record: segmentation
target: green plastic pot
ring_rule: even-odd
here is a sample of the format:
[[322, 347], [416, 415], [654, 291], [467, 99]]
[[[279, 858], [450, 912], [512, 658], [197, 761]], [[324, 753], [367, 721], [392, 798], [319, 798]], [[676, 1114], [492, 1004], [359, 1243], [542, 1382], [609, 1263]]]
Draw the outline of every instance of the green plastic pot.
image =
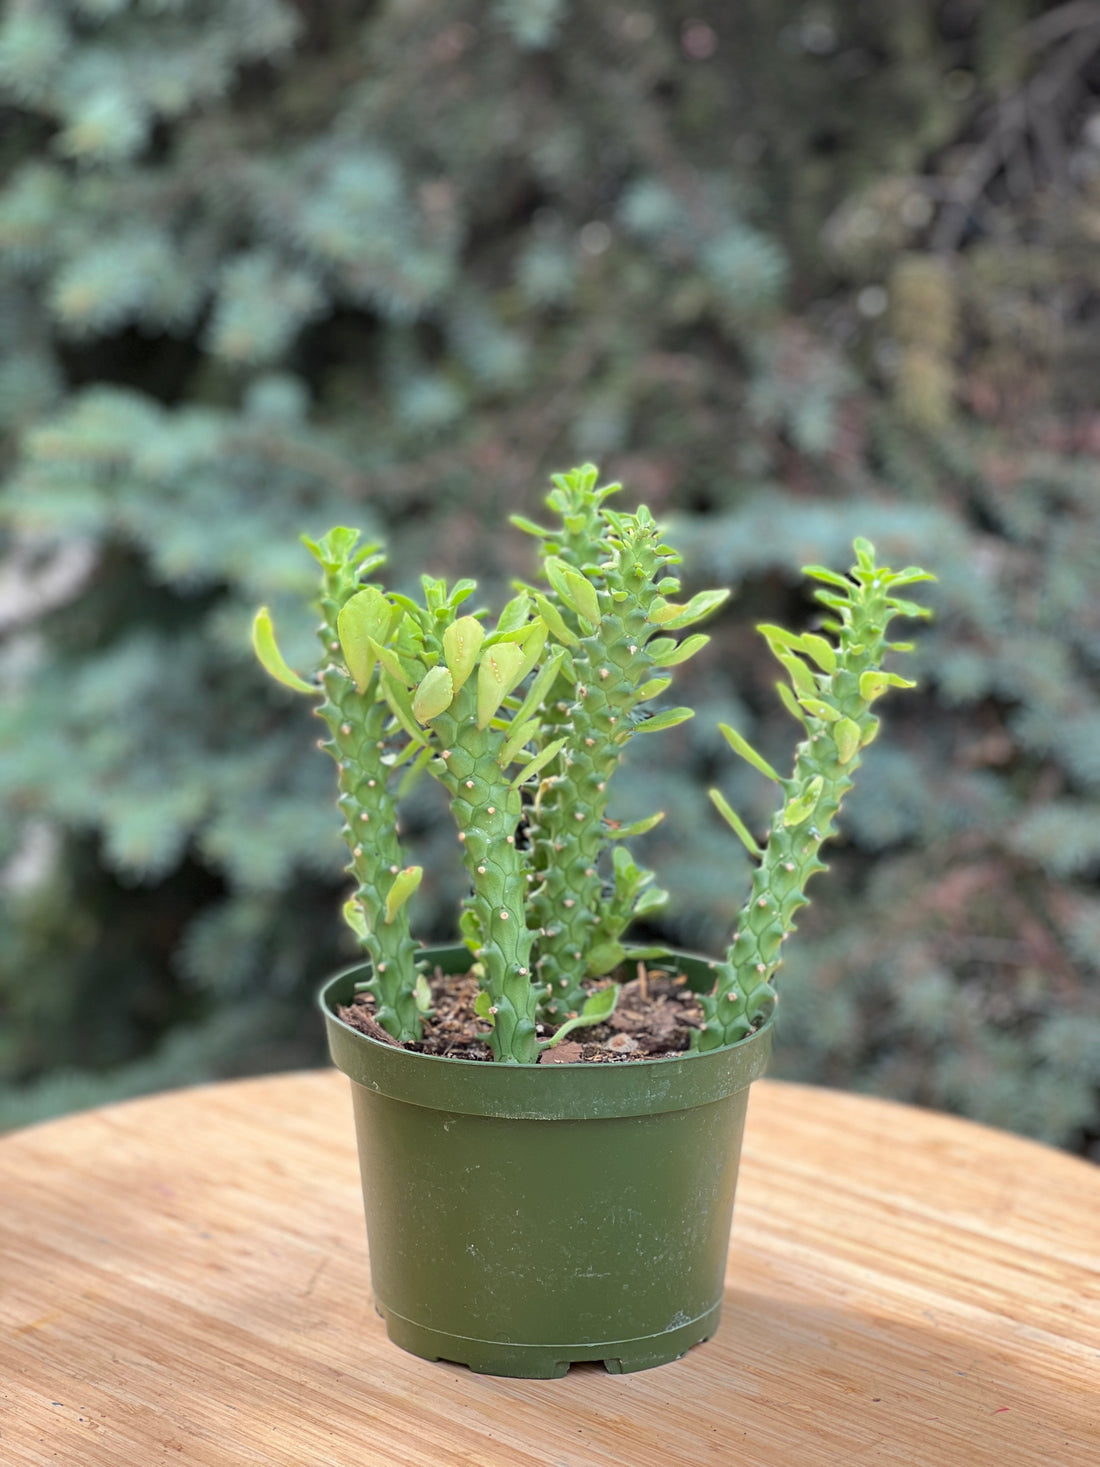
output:
[[[667, 1363], [713, 1335], [719, 1322], [733, 1206], [749, 1084], [763, 1073], [771, 1048], [771, 1023], [731, 1048], [670, 1058], [609, 1064], [506, 1065], [421, 1055], [371, 1040], [336, 1017], [370, 969], [357, 966], [330, 979], [319, 994], [333, 1061], [351, 1080], [375, 1303], [393, 1342], [421, 1358], [462, 1363], [479, 1373], [534, 1378], [560, 1377], [572, 1362], [601, 1360], [613, 1374]], [[674, 958], [694, 989], [703, 990], [714, 981], [707, 959], [678, 953]], [[464, 946], [425, 950], [426, 960], [462, 973], [470, 962]]]

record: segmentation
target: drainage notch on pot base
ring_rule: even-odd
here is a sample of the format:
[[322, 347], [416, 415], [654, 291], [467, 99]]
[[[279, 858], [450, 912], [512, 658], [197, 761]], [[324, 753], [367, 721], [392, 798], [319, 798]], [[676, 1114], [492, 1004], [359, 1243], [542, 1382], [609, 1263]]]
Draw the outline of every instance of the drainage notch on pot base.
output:
[[625, 1375], [680, 1359], [691, 1347], [711, 1339], [720, 1322], [720, 1305], [713, 1306], [703, 1317], [656, 1335], [585, 1345], [515, 1345], [498, 1341], [463, 1338], [418, 1326], [376, 1303], [377, 1311], [386, 1323], [388, 1336], [393, 1343], [422, 1359], [462, 1364], [477, 1373], [534, 1379], [562, 1378], [573, 1363], [602, 1362], [609, 1373]]
[[[665, 1363], [714, 1334], [721, 1305], [732, 1212], [749, 1084], [764, 1071], [771, 1045], [770, 1024], [729, 1049], [629, 1063], [517, 1066], [426, 1056], [376, 1042], [338, 1020], [365, 971], [360, 967], [332, 978], [320, 994], [333, 1060], [351, 1079], [374, 1295], [392, 1341], [422, 1358], [455, 1361], [483, 1373], [540, 1378], [559, 1376], [574, 1362], [601, 1360], [616, 1374]], [[672, 959], [697, 990], [709, 986], [713, 975], [706, 959], [677, 953]], [[458, 973], [469, 963], [462, 947], [428, 951], [424, 958]]]

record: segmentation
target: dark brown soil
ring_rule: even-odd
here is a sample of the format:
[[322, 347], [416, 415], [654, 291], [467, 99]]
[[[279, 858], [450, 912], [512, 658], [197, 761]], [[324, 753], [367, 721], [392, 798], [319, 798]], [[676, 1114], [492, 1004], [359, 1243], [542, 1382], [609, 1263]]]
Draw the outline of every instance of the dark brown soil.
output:
[[[690, 1045], [692, 1031], [702, 1026], [703, 1014], [697, 998], [687, 987], [685, 975], [638, 964], [635, 977], [623, 982], [616, 1009], [604, 1024], [574, 1031], [555, 1048], [542, 1052], [539, 1063], [610, 1063], [682, 1054]], [[375, 1039], [416, 1052], [473, 1060], [492, 1060], [484, 1024], [473, 1012], [479, 986], [473, 976], [446, 976], [438, 967], [430, 979], [433, 1012], [424, 1022], [424, 1037], [420, 1042], [400, 1045], [374, 1020], [374, 1000], [365, 992], [337, 1012], [344, 1022]], [[540, 1037], [549, 1038], [553, 1029], [540, 1029]]]

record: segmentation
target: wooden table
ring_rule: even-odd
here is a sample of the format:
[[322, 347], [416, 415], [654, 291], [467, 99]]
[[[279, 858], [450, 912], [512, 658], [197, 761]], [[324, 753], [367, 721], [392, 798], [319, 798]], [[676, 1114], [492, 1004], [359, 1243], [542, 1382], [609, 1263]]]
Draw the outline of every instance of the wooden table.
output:
[[466, 1467], [676, 1467], [680, 1464], [809, 1467], [886, 1463], [907, 1467], [1095, 1467], [1100, 1461], [1100, 1168], [1007, 1135], [900, 1105], [785, 1084], [761, 1081], [753, 1090], [723, 1322], [717, 1337], [674, 1364], [634, 1375], [611, 1377], [599, 1366], [577, 1366], [561, 1381], [506, 1381], [412, 1358], [389, 1344], [372, 1306], [347, 1084], [337, 1073], [305, 1073], [175, 1092], [54, 1122], [0, 1139], [0, 1461], [7, 1467], [157, 1467], [157, 1463], [307, 1467], [462, 1464]]

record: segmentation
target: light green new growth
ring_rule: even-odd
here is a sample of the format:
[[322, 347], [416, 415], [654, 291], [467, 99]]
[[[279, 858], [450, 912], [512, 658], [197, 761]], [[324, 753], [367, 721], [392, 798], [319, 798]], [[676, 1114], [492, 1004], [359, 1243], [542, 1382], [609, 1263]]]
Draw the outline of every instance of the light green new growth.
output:
[[[476, 1009], [495, 1060], [528, 1064], [572, 1029], [602, 1021], [613, 1009], [618, 988], [591, 986], [628, 956], [654, 953], [622, 943], [629, 922], [657, 910], [667, 899], [622, 842], [653, 827], [659, 812], [617, 829], [607, 820], [608, 785], [632, 736], [671, 728], [693, 715], [689, 708], [646, 709], [673, 681], [669, 672], [707, 644], [703, 635], [673, 636], [719, 608], [729, 593], [705, 590], [681, 605], [669, 600], [681, 586], [666, 570], [679, 561], [645, 507], [626, 515], [603, 507], [616, 485], [599, 488], [594, 467], [556, 476], [548, 503], [562, 521], [556, 530], [516, 521], [540, 540], [543, 585], [519, 588], [492, 628], [462, 609], [476, 584], [422, 578], [422, 601], [384, 590], [367, 579], [383, 559], [352, 530], [336, 529], [309, 548], [322, 566], [322, 663], [313, 684], [290, 669], [280, 655], [266, 609], [257, 614], [253, 637], [257, 655], [274, 678], [297, 691], [323, 695], [317, 710], [330, 731], [321, 746], [335, 758], [355, 889], [344, 914], [369, 955], [377, 1021], [402, 1043], [418, 1040], [426, 1000], [407, 912], [422, 871], [406, 862], [397, 834], [397, 801], [425, 770], [446, 788], [470, 887], [460, 924], [481, 989]], [[722, 728], [733, 749], [783, 789], [783, 801], [763, 851], [718, 791], [711, 798], [759, 863], [750, 896], [705, 1007], [696, 1045], [705, 1050], [736, 1042], [763, 1020], [775, 1002], [772, 980], [796, 913], [863, 749], [878, 727], [870, 706], [888, 687], [906, 682], [882, 669], [886, 628], [893, 616], [927, 614], [892, 592], [926, 573], [878, 569], [870, 545], [858, 540], [851, 579], [810, 566], [827, 588], [816, 594], [838, 617], [828, 625], [838, 639], [761, 627], [792, 682], [780, 692], [805, 729], [792, 778], [784, 780], [732, 729]]]
[[854, 542], [857, 559], [848, 579], [817, 565], [803, 571], [826, 585], [814, 594], [836, 615], [826, 625], [836, 641], [811, 633], [798, 636], [773, 625], [759, 627], [791, 681], [778, 687], [784, 703], [803, 726], [806, 735], [797, 746], [793, 776], [784, 780], [735, 730], [721, 726], [733, 750], [781, 787], [783, 798], [762, 851], [718, 791], [710, 791], [712, 800], [759, 863], [724, 961], [716, 965], [716, 987], [702, 1000], [706, 1023], [697, 1036], [697, 1048], [707, 1050], [737, 1042], [766, 1018], [777, 1002], [773, 980], [781, 961], [781, 947], [794, 929], [794, 913], [808, 901], [804, 891], [811, 876], [827, 868], [818, 856], [823, 843], [835, 833], [833, 824], [860, 761], [860, 752], [879, 731], [872, 704], [891, 687], [913, 687], [913, 683], [881, 668], [888, 651], [910, 651], [908, 644], [886, 642], [886, 628], [896, 616], [927, 617], [928, 609], [893, 594], [899, 587], [934, 578], [914, 566], [899, 572], [876, 566], [873, 547], [865, 539]]
[[680, 586], [663, 571], [681, 558], [661, 541], [660, 533], [647, 508], [631, 516], [602, 511], [606, 527], [600, 548], [607, 559], [575, 568], [550, 553], [543, 558], [546, 575], [572, 615], [577, 630], [563, 668], [568, 700], [556, 705], [570, 734], [530, 816], [536, 868], [542, 880], [531, 896], [532, 917], [542, 932], [538, 972], [547, 989], [541, 1012], [551, 1019], [577, 1011], [586, 999], [585, 978], [613, 970], [625, 955], [620, 936], [633, 918], [657, 910], [667, 898], [661, 890], [642, 891], [652, 876], [637, 866], [624, 849], [615, 853], [611, 899], [604, 898], [599, 858], [609, 841], [651, 827], [661, 816], [651, 817], [626, 831], [610, 831], [606, 819], [608, 786], [630, 737], [637, 732], [670, 727], [692, 715], [690, 709], [676, 709], [647, 719], [642, 705], [667, 689], [671, 679], [659, 675], [663, 667], [685, 660], [709, 640], [702, 636], [680, 644], [660, 633], [669, 625], [684, 626], [722, 603], [725, 593], [706, 593], [689, 608], [672, 608], [664, 595]]

